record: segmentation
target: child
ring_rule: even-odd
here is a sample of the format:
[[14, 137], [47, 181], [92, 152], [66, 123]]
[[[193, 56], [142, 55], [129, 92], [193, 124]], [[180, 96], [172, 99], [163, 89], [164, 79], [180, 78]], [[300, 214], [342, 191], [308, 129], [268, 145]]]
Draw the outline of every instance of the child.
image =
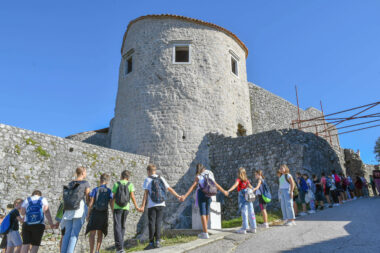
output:
[[329, 208], [332, 208], [332, 203], [330, 199], [330, 195], [331, 181], [326, 175], [323, 171], [321, 174], [321, 183], [323, 187], [323, 192], [328, 204], [329, 204]]
[[279, 180], [279, 194], [278, 192], [282, 212], [284, 221], [285, 221], [284, 225], [289, 226], [291, 226], [296, 225], [295, 221], [295, 217], [293, 203], [293, 195], [295, 184], [295, 183], [292, 176], [291, 177], [290, 171], [287, 165], [284, 164], [280, 166], [281, 177], [280, 175]]
[[310, 211], [309, 209], [308, 213], [311, 214], [315, 213], [315, 199], [314, 201], [315, 195], [314, 197], [315, 192], [314, 185], [312, 181], [307, 174], [303, 174], [303, 177], [306, 182], [308, 188], [307, 193], [308, 194], [310, 199], [309, 198]]
[[[87, 175], [86, 168], [82, 167], [78, 167], [75, 172], [76, 175], [76, 179], [70, 182], [68, 186], [63, 189], [76, 189], [77, 193], [72, 195], [68, 195], [71, 199], [64, 200], [65, 210], [62, 218], [61, 227], [62, 229], [65, 228], [65, 234], [62, 240], [61, 253], [73, 253], [75, 249], [79, 235], [79, 234], [87, 216], [90, 188], [89, 182], [85, 180]], [[75, 203], [79, 203], [78, 207], [70, 206]]]
[[90, 253], [95, 253], [95, 237], [97, 234], [96, 253], [100, 252], [103, 236], [107, 236], [108, 228], [108, 205], [111, 206], [111, 201], [113, 198], [112, 190], [107, 187], [110, 177], [108, 174], [102, 174], [100, 177], [100, 186], [93, 189], [90, 194], [89, 212], [87, 218], [88, 222], [85, 234], [90, 233], [89, 239], [90, 249]]
[[205, 185], [205, 178], [211, 179], [210, 180], [215, 183], [216, 188], [220, 191], [226, 196], [228, 196], [228, 192], [223, 189], [215, 180], [213, 173], [205, 168], [202, 164], [197, 164], [196, 169], [196, 175], [195, 179], [193, 183], [189, 189], [186, 194], [180, 197], [180, 201], [184, 201], [196, 187], [197, 189], [197, 201], [199, 206], [203, 231], [203, 232], [197, 236], [202, 239], [208, 239], [209, 237], [208, 231], [207, 229], [210, 212], [211, 197], [206, 196], [202, 190]]
[[174, 189], [170, 187], [164, 178], [156, 174], [157, 170], [156, 165], [150, 164], [147, 168], [147, 173], [148, 177], [144, 180], [143, 189], [145, 190], [142, 205], [139, 211], [143, 212], [145, 208], [145, 204], [148, 199], [148, 209], [149, 231], [149, 239], [150, 243], [144, 250], [148, 250], [161, 247], [160, 243], [161, 233], [161, 228], [164, 211], [165, 207], [166, 189], [178, 199], [180, 199], [180, 197]]
[[298, 172], [296, 173], [297, 181], [297, 185], [299, 185], [299, 196], [298, 201], [299, 199], [300, 204], [302, 204], [302, 209], [303, 209], [301, 213], [298, 214], [301, 216], [306, 216], [307, 214], [306, 204], [305, 197], [308, 190], [308, 188], [307, 184], [305, 180], [302, 176], [300, 172]]
[[[1, 253], [5, 253], [6, 251], [6, 246], [7, 248], [6, 242], [7, 244], [7, 238], [5, 234], [4, 236], [0, 236], [1, 239], [2, 237], [2, 240], [0, 246], [0, 251]], [[0, 226], [3, 221], [6, 215], [2, 214], [0, 214]]]
[[322, 210], [324, 209], [323, 194], [323, 187], [321, 182], [315, 174], [311, 177], [313, 177], [313, 182], [315, 186], [315, 193], [316, 209], [320, 208], [320, 210]]
[[21, 249], [22, 245], [22, 240], [19, 231], [19, 222], [23, 223], [23, 220], [20, 215], [20, 211], [23, 201], [22, 199], [16, 199], [13, 204], [14, 208], [9, 214], [10, 216], [10, 229], [7, 234], [7, 247], [6, 252], [9, 253], [19, 253]]
[[260, 208], [263, 218], [264, 221], [263, 226], [265, 228], [269, 228], [268, 220], [267, 216], [267, 212], [266, 210], [267, 204], [263, 199], [262, 197], [263, 187], [264, 178], [262, 170], [258, 170], [260, 171], [255, 171], [255, 177], [258, 181], [257, 185], [253, 190], [256, 194], [259, 201], [259, 204]]
[[[129, 180], [131, 175], [131, 171], [125, 170], [121, 174], [121, 180], [115, 183], [112, 189], [113, 196], [111, 207], [113, 211], [113, 217], [114, 233], [115, 245], [117, 253], [125, 251], [123, 249], [124, 243], [125, 225], [127, 217], [129, 213], [130, 207], [129, 201], [131, 198], [136, 210], [140, 211], [140, 209], [137, 205], [134, 193], [135, 189], [133, 184]], [[130, 196], [126, 196], [127, 193]]]
[[48, 201], [42, 196], [42, 192], [38, 190], [34, 190], [31, 196], [26, 199], [22, 204], [21, 215], [25, 215], [24, 222], [22, 226], [22, 236], [23, 244], [21, 249], [21, 253], [26, 253], [30, 252], [34, 253], [38, 252], [42, 239], [45, 229], [45, 216], [48, 221], [51, 228], [56, 228], [56, 226], [53, 222], [49, 207]]
[[[246, 174], [246, 170], [243, 168], [239, 168], [238, 175], [237, 173], [238, 178], [236, 180], [235, 184], [228, 190], [228, 194], [232, 191], [237, 188], [238, 193], [238, 197], [239, 209], [241, 210], [242, 220], [242, 228], [236, 231], [237, 233], [242, 234], [246, 234], [247, 231], [251, 233], [256, 233], [256, 219], [253, 206], [253, 203], [251, 202], [246, 201], [245, 196], [248, 187], [252, 189], [253, 188], [248, 179]], [[248, 220], [249, 222], [250, 224], [248, 224]]]
[[339, 206], [339, 193], [335, 183], [334, 179], [332, 175], [330, 175], [329, 174], [328, 179], [331, 183], [330, 191], [334, 204], [332, 205], [336, 207]]

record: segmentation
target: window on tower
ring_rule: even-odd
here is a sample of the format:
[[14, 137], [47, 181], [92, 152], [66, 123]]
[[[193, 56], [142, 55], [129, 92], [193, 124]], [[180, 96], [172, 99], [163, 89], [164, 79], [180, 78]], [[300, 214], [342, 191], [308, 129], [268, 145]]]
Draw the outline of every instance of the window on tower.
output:
[[182, 44], [180, 45], [174, 45], [173, 56], [174, 63], [182, 64], [185, 63], [190, 63], [190, 45], [186, 44]]
[[233, 73], [238, 76], [238, 63], [236, 59], [232, 56], [231, 57], [231, 67], [232, 73]]
[[125, 76], [132, 72], [133, 68], [133, 55], [134, 51], [135, 50], [131, 49], [123, 56], [124, 62], [124, 76]]

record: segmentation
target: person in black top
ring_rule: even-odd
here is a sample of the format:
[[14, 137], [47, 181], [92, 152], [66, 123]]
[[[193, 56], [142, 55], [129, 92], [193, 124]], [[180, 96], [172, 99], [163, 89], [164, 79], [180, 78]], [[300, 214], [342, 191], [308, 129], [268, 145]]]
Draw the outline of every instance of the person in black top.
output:
[[22, 206], [23, 200], [21, 199], [16, 199], [14, 202], [14, 209], [9, 213], [10, 217], [10, 229], [7, 234], [7, 248], [6, 252], [10, 252], [19, 253], [21, 249], [22, 243], [21, 237], [19, 231], [19, 220], [22, 224], [23, 223], [23, 219], [21, 218], [19, 210], [21, 209], [21, 204]]
[[[5, 253], [7, 241], [7, 238], [5, 234], [4, 236], [0, 236], [1, 239], [2, 237], [2, 240], [0, 244], [0, 251], [1, 253]], [[0, 214], [0, 224], [1, 224], [5, 217], [5, 215], [4, 214]]]
[[324, 207], [324, 198], [323, 187], [321, 181], [316, 175], [312, 175], [314, 185], [316, 186], [315, 198], [316, 204], [316, 209], [318, 209], [318, 206], [322, 211]]

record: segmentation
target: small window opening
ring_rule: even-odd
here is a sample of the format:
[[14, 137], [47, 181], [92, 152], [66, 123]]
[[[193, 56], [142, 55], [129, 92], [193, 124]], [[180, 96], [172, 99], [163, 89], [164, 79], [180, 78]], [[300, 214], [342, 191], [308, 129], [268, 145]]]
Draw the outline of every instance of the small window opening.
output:
[[237, 136], [246, 136], [246, 133], [247, 131], [242, 124], [239, 123], [238, 126], [237, 132]]
[[182, 139], [185, 140], [187, 138], [184, 136], [182, 136]]
[[181, 45], [179, 46], [175, 46], [175, 53], [174, 58], [175, 56], [175, 62], [178, 63], [189, 63], [190, 61], [190, 54], [189, 45]]
[[238, 76], [238, 67], [237, 60], [233, 57], [231, 57], [231, 68], [233, 69], [231, 69], [234, 74]]
[[69, 152], [73, 152], [74, 150], [71, 146], [69, 149]]
[[134, 58], [130, 57], [126, 59], [125, 64], [125, 75], [126, 75], [131, 72], [132, 72], [133, 61], [131, 60]]

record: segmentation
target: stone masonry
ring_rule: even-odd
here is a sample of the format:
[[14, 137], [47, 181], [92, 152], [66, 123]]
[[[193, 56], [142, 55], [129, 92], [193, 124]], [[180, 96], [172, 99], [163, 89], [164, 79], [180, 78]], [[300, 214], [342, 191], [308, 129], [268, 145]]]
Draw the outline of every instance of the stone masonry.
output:
[[[142, 185], [143, 181], [146, 176], [146, 167], [149, 161], [147, 157], [127, 153], [57, 137], [0, 124], [0, 190], [1, 194], [0, 207], [3, 211], [7, 209], [7, 205], [13, 203], [14, 199], [28, 197], [36, 189], [41, 190], [44, 196], [48, 200], [53, 218], [57, 210], [62, 193], [62, 187], [72, 180], [77, 166], [83, 166], [87, 168], [87, 179], [92, 187], [96, 187], [101, 173], [107, 173], [111, 175], [110, 187], [119, 179], [122, 170], [127, 169], [132, 172], [131, 182], [135, 185], [137, 202], [141, 204], [143, 194]], [[127, 237], [133, 237], [141, 227], [137, 227], [142, 215], [132, 207], [127, 220]], [[51, 234], [48, 229], [44, 236], [41, 252], [57, 252], [59, 239], [57, 235]], [[77, 248], [77, 252], [88, 252], [88, 239], [83, 236], [86, 227], [83, 227]], [[113, 246], [113, 239], [112, 220], [110, 215], [109, 231], [105, 241], [105, 246]]]
[[[246, 50], [234, 37], [220, 29], [184, 17], [160, 16], [154, 15], [140, 18], [131, 22], [128, 27], [122, 49], [122, 57], [120, 66], [118, 90], [114, 117], [111, 127], [111, 148], [123, 151], [149, 156], [166, 178], [169, 184], [179, 191], [189, 187], [194, 179], [194, 169], [197, 162], [205, 162], [202, 141], [207, 133], [214, 131], [230, 136], [236, 136], [239, 124], [247, 128], [247, 134], [251, 134], [251, 122], [246, 71]], [[174, 48], [178, 44], [190, 46], [190, 63], [173, 63]], [[175, 218], [192, 209], [186, 202], [178, 209], [179, 202], [171, 197], [168, 202], [168, 212]], [[176, 226], [179, 222], [184, 227], [191, 226], [191, 215], [186, 215], [187, 219], [174, 221]], [[237, 59], [238, 75], [231, 72], [231, 57]], [[126, 60], [132, 57], [132, 71], [126, 75]]]
[[[257, 133], [277, 129], [293, 128], [292, 123], [293, 120], [297, 120], [298, 116], [298, 112], [297, 107], [286, 100], [252, 83], [248, 83], [250, 94], [252, 125], [252, 132]], [[324, 125], [324, 120], [319, 121], [303, 122], [301, 126], [306, 128], [302, 129], [302, 131], [315, 133], [317, 128], [313, 127], [307, 127], [318, 124], [317, 131], [320, 132], [331, 127], [329, 130], [331, 135], [337, 134], [336, 128], [328, 124]], [[305, 120], [323, 116], [322, 112], [312, 107], [305, 110], [300, 109], [300, 119]], [[336, 147], [340, 147], [338, 136], [331, 136], [331, 144]], [[326, 133], [321, 134], [326, 140], [330, 142], [330, 139]], [[293, 127], [297, 129], [297, 124]]]
[[[209, 134], [208, 138], [210, 166], [215, 175], [217, 181], [225, 190], [233, 185], [236, 179], [238, 168], [243, 167], [247, 170], [247, 174], [250, 180], [255, 182], [254, 177], [254, 171], [259, 170], [263, 170], [265, 176], [268, 184], [271, 188], [272, 196], [274, 200], [272, 204], [276, 204], [277, 200], [278, 184], [278, 180], [276, 173], [281, 164], [287, 164], [293, 175], [298, 171], [303, 173], [320, 175], [321, 172], [329, 172], [333, 169], [340, 171], [344, 170], [340, 157], [340, 150], [336, 150], [325, 140], [311, 133], [306, 133], [302, 131], [293, 129], [282, 129], [269, 131], [244, 137], [231, 138], [216, 134]], [[224, 220], [238, 216], [237, 193], [235, 190], [229, 197], [224, 199], [224, 203], [222, 207]]]

